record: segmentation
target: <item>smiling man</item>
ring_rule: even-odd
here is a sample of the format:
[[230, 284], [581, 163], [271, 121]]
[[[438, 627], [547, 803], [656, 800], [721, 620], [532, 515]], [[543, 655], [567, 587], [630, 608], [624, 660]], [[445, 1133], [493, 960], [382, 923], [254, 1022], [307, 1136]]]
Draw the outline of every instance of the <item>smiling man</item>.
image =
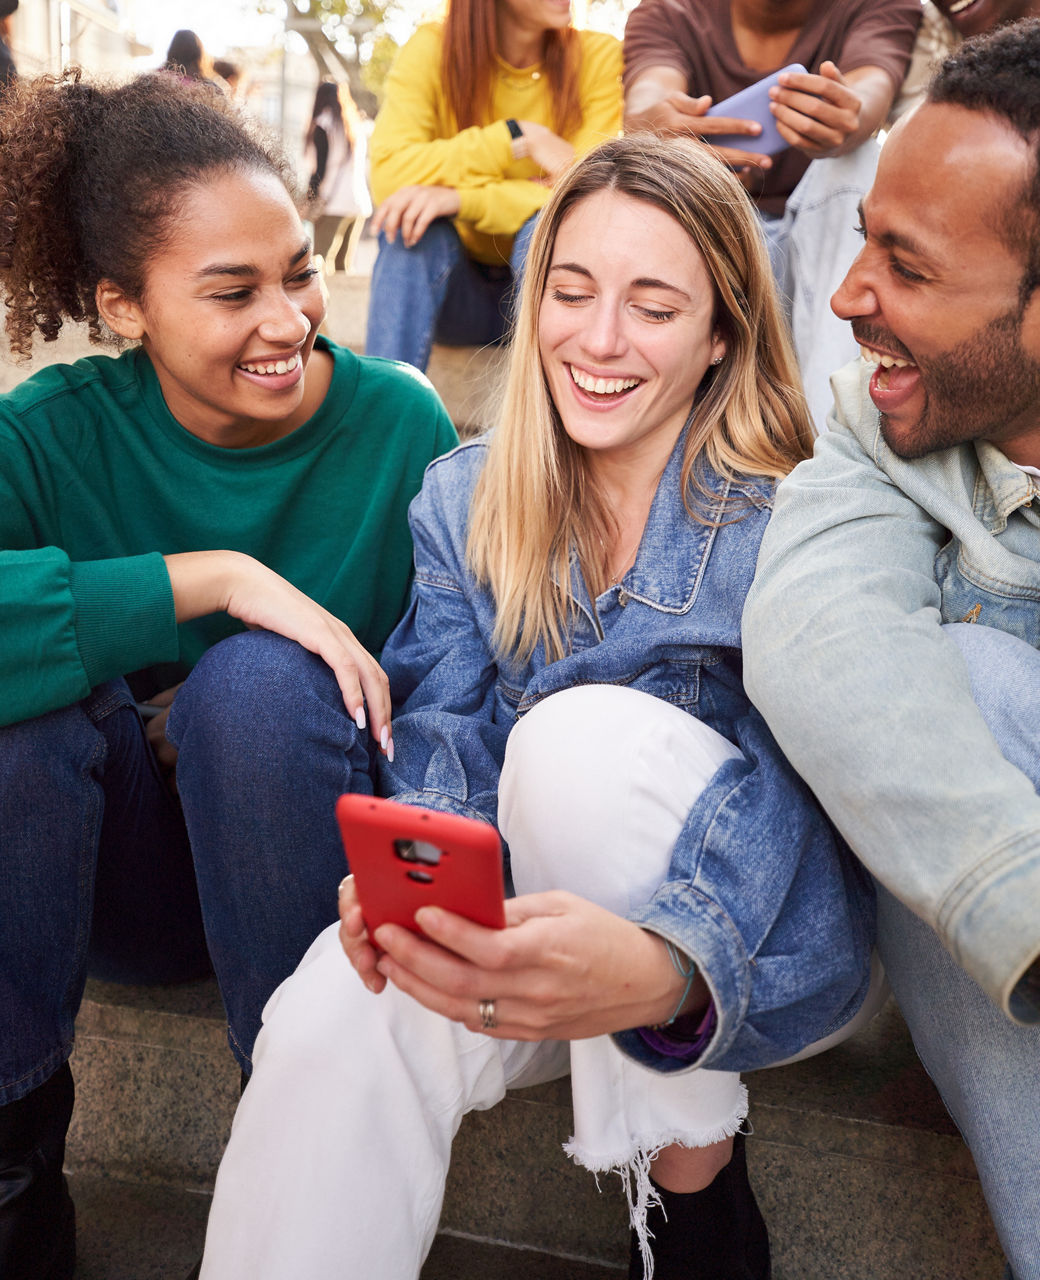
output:
[[1040, 652], [1040, 20], [1027, 20], [967, 43], [943, 65], [922, 107], [896, 127], [883, 149], [875, 183], [861, 205], [864, 246], [831, 304], [860, 342], [863, 360], [835, 374], [832, 430], [781, 487], [744, 619], [745, 684], [790, 758], [879, 883], [879, 947], [917, 1047], [972, 1150], [1014, 1280], [1040, 1279]]

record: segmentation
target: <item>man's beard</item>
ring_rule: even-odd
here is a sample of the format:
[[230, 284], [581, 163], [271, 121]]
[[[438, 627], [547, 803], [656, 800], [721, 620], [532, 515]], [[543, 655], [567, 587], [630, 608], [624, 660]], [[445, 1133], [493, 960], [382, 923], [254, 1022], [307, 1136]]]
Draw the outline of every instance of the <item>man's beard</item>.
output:
[[[996, 440], [1007, 435], [1010, 425], [1033, 418], [1040, 429], [1040, 362], [1027, 353], [1020, 342], [1025, 306], [1021, 306], [996, 318], [952, 350], [918, 365], [926, 400], [921, 418], [910, 428], [897, 433], [882, 412], [880, 419], [882, 433], [890, 448], [901, 457], [912, 459], [974, 440]], [[878, 344], [891, 350], [891, 341]]]

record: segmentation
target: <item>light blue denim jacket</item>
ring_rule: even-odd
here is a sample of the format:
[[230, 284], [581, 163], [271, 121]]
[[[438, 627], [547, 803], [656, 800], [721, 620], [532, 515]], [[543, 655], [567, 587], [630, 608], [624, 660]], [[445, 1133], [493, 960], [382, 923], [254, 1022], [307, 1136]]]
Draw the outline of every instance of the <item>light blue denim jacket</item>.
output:
[[990, 444], [963, 445], [907, 462], [885, 445], [867, 388], [869, 371], [859, 359], [832, 379], [837, 402], [829, 433], [817, 441], [815, 455], [782, 482], [744, 617], [745, 683], [785, 750], [870, 870], [936, 930], [955, 959], [1012, 1018], [1040, 1022], [1040, 1011], [1022, 975], [1040, 953], [1040, 800], [1026, 777], [1005, 760], [972, 700], [965, 662], [941, 623], [972, 622], [997, 628], [1040, 647], [1040, 521], [1036, 484]]
[[[520, 715], [556, 691], [587, 682], [629, 685], [681, 707], [729, 738], [745, 755], [722, 766], [689, 815], [674, 850], [669, 879], [631, 919], [668, 939], [694, 959], [710, 987], [717, 1009], [718, 1028], [696, 1065], [743, 1071], [778, 1060], [844, 1024], [859, 1007], [866, 990], [874, 920], [872, 894], [863, 875], [749, 703], [741, 682], [740, 615], [772, 499], [770, 487], [742, 486], [744, 519], [713, 529], [691, 519], [679, 499], [680, 442], [661, 479], [633, 570], [593, 603], [576, 573], [577, 618], [569, 656], [548, 666], [541, 649], [522, 667], [496, 661], [491, 642], [495, 608], [489, 591], [477, 586], [465, 563], [468, 510], [487, 447], [478, 439], [432, 463], [410, 513], [417, 571], [410, 608], [384, 647], [382, 659], [394, 695], [396, 763], [381, 762], [380, 790], [399, 799], [494, 821], [506, 738]], [[661, 1071], [684, 1070], [695, 1064], [658, 1054], [633, 1030], [616, 1037], [624, 1052]], [[713, 477], [715, 494], [726, 489]]]

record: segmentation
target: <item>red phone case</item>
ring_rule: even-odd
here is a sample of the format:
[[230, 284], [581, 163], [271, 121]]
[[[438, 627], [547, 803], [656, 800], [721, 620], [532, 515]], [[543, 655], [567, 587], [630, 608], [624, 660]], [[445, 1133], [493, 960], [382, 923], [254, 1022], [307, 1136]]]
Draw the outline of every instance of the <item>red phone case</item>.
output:
[[[505, 928], [502, 850], [496, 829], [480, 821], [372, 797], [348, 794], [337, 799], [336, 813], [350, 870], [354, 877], [367, 929], [371, 932], [384, 922], [397, 923], [418, 933], [414, 914], [422, 905], [437, 905], [488, 927]], [[427, 851], [422, 849], [420, 859], [403, 857], [399, 851], [400, 842], [415, 842], [441, 851], [437, 864], [426, 860]]]

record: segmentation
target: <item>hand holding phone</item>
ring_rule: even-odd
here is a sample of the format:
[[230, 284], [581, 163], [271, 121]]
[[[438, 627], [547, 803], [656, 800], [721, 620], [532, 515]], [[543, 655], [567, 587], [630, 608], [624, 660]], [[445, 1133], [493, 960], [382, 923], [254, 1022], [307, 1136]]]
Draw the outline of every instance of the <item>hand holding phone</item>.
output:
[[791, 64], [708, 109], [706, 115], [757, 121], [761, 126], [761, 133], [756, 136], [740, 134], [704, 134], [705, 140], [715, 145], [759, 154], [774, 155], [790, 146], [779, 134], [774, 116], [770, 109], [769, 89], [779, 84], [779, 76], [791, 72], [806, 73], [806, 68], [800, 64]]
[[505, 928], [501, 839], [494, 828], [484, 822], [368, 796], [342, 795], [336, 803], [336, 816], [369, 936], [383, 923], [395, 923], [419, 933], [414, 917], [420, 906], [436, 905], [490, 928]]

